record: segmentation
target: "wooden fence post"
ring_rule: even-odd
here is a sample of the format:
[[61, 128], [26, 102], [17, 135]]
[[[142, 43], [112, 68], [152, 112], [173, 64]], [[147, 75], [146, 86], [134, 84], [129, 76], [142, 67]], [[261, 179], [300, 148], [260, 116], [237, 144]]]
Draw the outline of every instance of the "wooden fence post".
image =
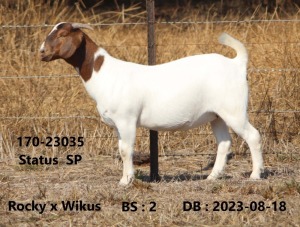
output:
[[[148, 65], [155, 65], [156, 63], [156, 59], [155, 38], [155, 1], [153, 0], [147, 0], [146, 6], [147, 12], [148, 34]], [[150, 181], [157, 181], [159, 180], [158, 167], [158, 132], [156, 131], [150, 130]]]

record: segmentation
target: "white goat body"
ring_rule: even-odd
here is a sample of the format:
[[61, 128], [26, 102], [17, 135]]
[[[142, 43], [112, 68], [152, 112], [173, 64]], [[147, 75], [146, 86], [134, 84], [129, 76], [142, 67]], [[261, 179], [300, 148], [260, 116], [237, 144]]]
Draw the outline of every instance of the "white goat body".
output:
[[[61, 58], [73, 65], [83, 78], [85, 88], [97, 104], [97, 108], [104, 122], [114, 128], [118, 134], [120, 154], [123, 160], [123, 176], [119, 184], [126, 185], [133, 179], [134, 171], [132, 161], [132, 157], [137, 127], [144, 127], [155, 130], [185, 130], [197, 127], [202, 124], [210, 122], [218, 144], [217, 158], [211, 174], [207, 179], [216, 179], [223, 171], [226, 161], [226, 156], [230, 149], [231, 141], [228, 126], [245, 139], [249, 146], [252, 154], [253, 168], [251, 178], [259, 180], [263, 167], [263, 161], [261, 149], [260, 136], [257, 130], [248, 122], [247, 113], [248, 89], [246, 77], [247, 63], [247, 51], [241, 42], [224, 33], [220, 37], [220, 42], [233, 48], [237, 51], [237, 55], [233, 60], [218, 54], [210, 54], [191, 56], [160, 65], [148, 66], [123, 61], [110, 56], [103, 48], [86, 48], [86, 52], [92, 52], [84, 56], [92, 55], [95, 63], [101, 57], [100, 67], [92, 66], [91, 74], [86, 80], [83, 74], [83, 66], [78, 66], [71, 61], [58, 54], [54, 54], [50, 51], [53, 38], [47, 38], [41, 49], [42, 58], [48, 61]], [[83, 33], [85, 45], [93, 46], [90, 39]], [[49, 35], [63, 28], [65, 23], [60, 23]], [[77, 35], [80, 24], [76, 24], [76, 29]], [[69, 36], [73, 36], [70, 30]], [[62, 43], [60, 48], [66, 44]], [[69, 46], [71, 41], [67, 41]], [[81, 58], [77, 55], [76, 59]]]
[[238, 58], [233, 60], [217, 54], [200, 55], [185, 58], [168, 63], [154, 66], [146, 66], [122, 61], [112, 57], [100, 49], [98, 53], [104, 56], [104, 62], [99, 72], [94, 71], [90, 80], [84, 83], [87, 90], [97, 103], [98, 109], [105, 122], [113, 127], [117, 127], [117, 122], [125, 117], [126, 121], [132, 120], [136, 126], [144, 127], [155, 130], [186, 130], [214, 120], [218, 115], [227, 112], [231, 113], [239, 108], [246, 115], [247, 101], [247, 94], [246, 71], [245, 67], [239, 67], [240, 63]]

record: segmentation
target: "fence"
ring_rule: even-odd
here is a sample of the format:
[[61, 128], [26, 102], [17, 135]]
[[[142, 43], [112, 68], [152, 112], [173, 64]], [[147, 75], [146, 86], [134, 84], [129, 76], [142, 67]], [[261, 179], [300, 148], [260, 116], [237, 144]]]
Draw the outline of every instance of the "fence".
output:
[[[193, 24], [239, 24], [246, 23], [250, 24], [255, 23], [288, 23], [286, 22], [300, 23], [300, 19], [269, 19], [271, 20], [263, 19], [258, 20], [252, 19], [248, 20], [226, 20], [204, 21], [156, 21], [155, 24], [163, 24], [172, 25], [176, 24], [181, 25], [186, 24], [184, 25]], [[50, 28], [54, 26], [56, 24], [41, 24], [31, 25], [19, 24], [16, 24], [12, 25], [0, 25], [0, 28], [7, 29], [16, 29], [35, 28]], [[116, 23], [89, 23], [90, 26], [95, 27], [116, 26], [137, 25], [148, 25], [148, 23], [146, 22], [124, 22], [120, 23], [114, 22]]]
[[[204, 24], [208, 25], [221, 24], [253, 24], [264, 23], [268, 24], [279, 23], [299, 23], [300, 20], [296, 19], [292, 20], [243, 20], [239, 21], [237, 20], [229, 21], [231, 20], [223, 21], [169, 21], [165, 22], [161, 21], [154, 24], [160, 25], [159, 24], [168, 26], [177, 25], [195, 25]], [[28, 121], [26, 120], [47, 119], [53, 120], [60, 119], [81, 119], [98, 120], [100, 116], [96, 115], [79, 115], [57, 116], [5, 116], [1, 113], [0, 119], [17, 120], [21, 120]], [[0, 75], [0, 80], [5, 81], [13, 79], [23, 80], [36, 79], [40, 79], [67, 78], [74, 78], [78, 76], [74, 74], [56, 75], [40, 75], [30, 74], [14, 76], [9, 72], [4, 75]], [[262, 72], [271, 73], [279, 73], [292, 72], [296, 73], [295, 76], [299, 77], [300, 68], [289, 67], [287, 68], [255, 68], [253, 67], [248, 69], [249, 77], [253, 72], [264, 73]], [[249, 113], [256, 114], [283, 114], [281, 115], [300, 114], [300, 109], [295, 109], [292, 110], [288, 109], [281, 109], [265, 110], [259, 109], [257, 110], [250, 110]], [[22, 25], [0, 25], [0, 29], [13, 29], [17, 30], [31, 28], [41, 28], [52, 27], [53, 25], [42, 24], [32, 25]], [[90, 25], [95, 27], [108, 26], [133, 26], [148, 25], [148, 22], [138, 22], [134, 23], [95, 23]], [[175, 43], [178, 45], [206, 45], [203, 43]], [[277, 42], [284, 45], [287, 44], [295, 44], [299, 45], [300, 42], [284, 42]], [[270, 43], [264, 43], [248, 42], [247, 45], [260, 44], [272, 44]], [[162, 46], [175, 45], [175, 44], [157, 44], [156, 47], [158, 48]], [[113, 136], [107, 137], [95, 136], [93, 137], [98, 138], [116, 138]], [[117, 45], [110, 45], [106, 47], [114, 47], [118, 48], [123, 46]], [[275, 133], [271, 131], [262, 131], [262, 133]], [[199, 133], [199, 135], [209, 135], [206, 133]], [[276, 131], [276, 133], [284, 133], [281, 131]], [[130, 46], [141, 46], [139, 45], [134, 45], [134, 44]], [[296, 132], [295, 136], [300, 135]], [[149, 46], [153, 46], [153, 44], [148, 44]]]

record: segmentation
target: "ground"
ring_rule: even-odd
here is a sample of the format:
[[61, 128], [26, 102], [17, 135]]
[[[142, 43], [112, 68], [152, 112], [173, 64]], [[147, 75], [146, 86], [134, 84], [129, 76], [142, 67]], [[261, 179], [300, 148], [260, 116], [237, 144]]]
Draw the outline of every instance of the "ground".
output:
[[[26, 225], [28, 226], [45, 225], [66, 226], [64, 225], [80, 226], [84, 225], [91, 226], [95, 225], [108, 226], [139, 226], [143, 225], [176, 226], [204, 225], [210, 223], [210, 225], [240, 225], [249, 226], [266, 224], [271, 225], [298, 226], [300, 214], [298, 209], [300, 200], [299, 168], [298, 161], [291, 161], [283, 163], [273, 161], [270, 167], [267, 162], [274, 157], [266, 157], [267, 164], [264, 179], [256, 181], [249, 180], [251, 167], [250, 156], [230, 158], [226, 169], [226, 173], [222, 179], [214, 181], [204, 180], [210, 172], [209, 164], [213, 159], [206, 156], [171, 157], [159, 158], [160, 173], [162, 178], [160, 182], [149, 183], [149, 165], [136, 166], [136, 179], [132, 184], [126, 187], [117, 186], [121, 175], [121, 163], [116, 159], [100, 156], [96, 158], [84, 160], [78, 165], [69, 166], [65, 164], [49, 167], [35, 167], [31, 168], [1, 163], [0, 186], [1, 190], [1, 225], [6, 226]], [[8, 205], [9, 201], [15, 201], [22, 204], [34, 202], [46, 205], [45, 211], [41, 214], [36, 211], [9, 211]], [[87, 204], [100, 204], [101, 209], [97, 212], [96, 207], [91, 207], [92, 211], [83, 211], [88, 207], [79, 207], [77, 211], [63, 210], [62, 201], [66, 202], [81, 201]], [[51, 204], [57, 204], [57, 210], [50, 211]], [[207, 171], [204, 165], [201, 171], [201, 163], [207, 163]], [[190, 203], [194, 205], [195, 211], [190, 207]], [[201, 211], [198, 206], [196, 202], [200, 202]], [[185, 208], [189, 211], [184, 211], [184, 202], [186, 203]], [[130, 202], [130, 206], [125, 205]]]

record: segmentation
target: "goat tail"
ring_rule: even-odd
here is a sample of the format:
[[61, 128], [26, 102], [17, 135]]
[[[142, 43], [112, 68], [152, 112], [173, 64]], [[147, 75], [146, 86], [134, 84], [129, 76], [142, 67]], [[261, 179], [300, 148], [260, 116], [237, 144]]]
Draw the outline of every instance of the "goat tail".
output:
[[219, 37], [219, 39], [218, 39], [221, 44], [228, 46], [234, 49], [237, 53], [237, 54], [236, 58], [242, 61], [247, 63], [248, 59], [248, 55], [247, 51], [245, 47], [241, 42], [234, 38], [230, 36], [230, 35], [226, 33], [222, 33]]

